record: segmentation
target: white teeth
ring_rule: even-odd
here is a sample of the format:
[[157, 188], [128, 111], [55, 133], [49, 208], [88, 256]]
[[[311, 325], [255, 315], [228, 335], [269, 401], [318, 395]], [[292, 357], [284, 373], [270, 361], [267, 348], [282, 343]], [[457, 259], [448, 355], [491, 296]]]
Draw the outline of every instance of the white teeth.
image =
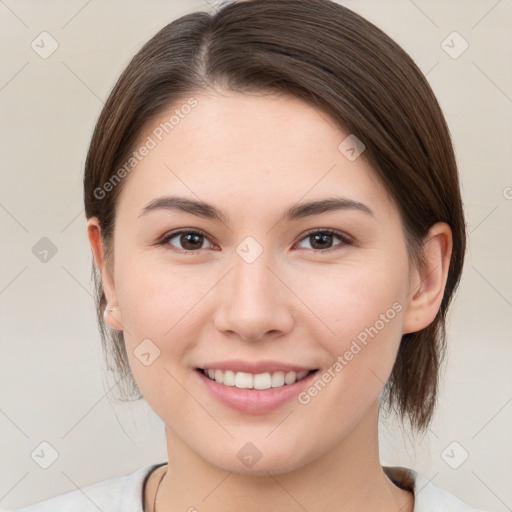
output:
[[223, 381], [222, 383], [227, 386], [235, 386], [235, 373], [232, 371], [228, 370], [228, 371], [223, 372]]
[[254, 389], [267, 389], [271, 388], [271, 374], [267, 372], [268, 373], [258, 374], [254, 375], [253, 381], [253, 385]]
[[235, 387], [239, 388], [250, 389], [248, 388], [253, 388], [253, 375], [249, 373], [241, 372], [237, 372], [235, 375]]
[[290, 372], [288, 372], [285, 376], [285, 384], [291, 384], [295, 382], [296, 380], [296, 372], [292, 371]]
[[289, 385], [301, 380], [311, 372], [307, 371], [296, 372], [292, 371], [288, 372], [279, 371], [271, 373], [268, 372], [259, 374], [253, 374], [245, 372], [234, 372], [230, 370], [224, 371], [217, 369], [206, 369], [202, 372], [214, 381], [227, 386], [234, 386], [241, 389], [253, 389], [262, 390], [281, 387], [285, 385]]
[[271, 383], [272, 388], [276, 387], [281, 387], [285, 384], [284, 373], [284, 372], [279, 371], [272, 374]]

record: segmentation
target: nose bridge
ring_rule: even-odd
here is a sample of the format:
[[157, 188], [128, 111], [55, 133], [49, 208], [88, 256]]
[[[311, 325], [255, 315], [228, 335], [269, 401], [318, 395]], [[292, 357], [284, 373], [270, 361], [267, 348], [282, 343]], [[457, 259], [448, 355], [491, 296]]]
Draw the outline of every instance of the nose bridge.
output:
[[287, 331], [291, 326], [292, 318], [288, 303], [284, 293], [284, 286], [271, 269], [274, 265], [270, 254], [263, 251], [253, 260], [235, 253], [234, 267], [230, 273], [222, 290], [216, 315], [217, 326], [220, 330], [237, 332], [242, 337], [248, 339], [255, 339], [260, 338], [270, 331]]
[[254, 262], [248, 262], [242, 259], [236, 263], [232, 273], [231, 282], [231, 292], [233, 299], [237, 301], [239, 307], [250, 305], [256, 307], [269, 303], [269, 292], [275, 288], [276, 283], [271, 280], [275, 278], [269, 268], [269, 258], [262, 254]]

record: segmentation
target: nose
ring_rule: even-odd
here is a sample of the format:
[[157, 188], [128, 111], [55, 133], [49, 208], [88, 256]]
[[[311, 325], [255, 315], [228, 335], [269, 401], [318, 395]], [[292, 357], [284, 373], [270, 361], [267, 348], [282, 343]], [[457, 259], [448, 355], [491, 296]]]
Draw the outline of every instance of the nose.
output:
[[242, 260], [236, 261], [234, 266], [227, 276], [223, 280], [223, 286], [219, 288], [219, 301], [215, 313], [214, 323], [218, 330], [231, 337], [237, 336], [248, 342], [280, 337], [290, 332], [293, 325], [292, 309], [293, 305], [293, 294], [287, 286], [286, 278], [270, 266], [270, 262], [263, 252], [252, 264]]

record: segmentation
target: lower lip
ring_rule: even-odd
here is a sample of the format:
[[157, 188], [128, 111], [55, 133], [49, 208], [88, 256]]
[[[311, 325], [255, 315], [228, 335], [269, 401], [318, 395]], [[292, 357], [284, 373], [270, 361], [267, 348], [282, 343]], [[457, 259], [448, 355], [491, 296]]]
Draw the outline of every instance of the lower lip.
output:
[[221, 403], [235, 410], [250, 414], [263, 414], [275, 410], [299, 394], [310, 382], [318, 372], [313, 372], [309, 374], [303, 379], [292, 384], [285, 385], [277, 388], [270, 388], [265, 390], [247, 389], [241, 389], [234, 386], [226, 386], [215, 381], [206, 376], [201, 370], [195, 370], [199, 377], [210, 393]]

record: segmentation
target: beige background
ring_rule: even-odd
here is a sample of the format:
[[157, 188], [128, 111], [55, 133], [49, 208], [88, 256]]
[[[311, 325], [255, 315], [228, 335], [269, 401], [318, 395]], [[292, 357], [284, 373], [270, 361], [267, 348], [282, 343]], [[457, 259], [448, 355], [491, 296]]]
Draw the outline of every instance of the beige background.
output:
[[[127, 474], [143, 465], [167, 460], [162, 423], [144, 402], [127, 405], [110, 404], [91, 292], [90, 273], [91, 255], [85, 232], [81, 182], [87, 147], [98, 113], [121, 71], [143, 43], [172, 19], [209, 6], [202, 1], [83, 1], [48, 1], [0, 0], [0, 29], [3, 58], [0, 70], [0, 102], [2, 119], [0, 212], [2, 259], [0, 274], [1, 345], [0, 366], [0, 507], [7, 509], [28, 504], [114, 476]], [[342, 2], [382, 28], [411, 54], [428, 78], [441, 103], [452, 132], [460, 168], [471, 241], [462, 283], [452, 314], [449, 332], [450, 351], [437, 415], [428, 436], [414, 447], [391, 422], [382, 427], [382, 462], [414, 468], [469, 503], [487, 510], [504, 511], [512, 508], [512, 369], [512, 265], [512, 202], [511, 147], [512, 133], [511, 0], [349, 0]], [[30, 457], [43, 440], [51, 444], [60, 456], [46, 471]], [[58, 49], [44, 60], [30, 46], [44, 30], [58, 42]], [[50, 239], [58, 251], [44, 263], [31, 250], [43, 236]], [[470, 46], [456, 59], [444, 51], [459, 52], [465, 41], [453, 35], [443, 42], [455, 30]], [[449, 466], [459, 464], [466, 451], [470, 456], [456, 470]]]

